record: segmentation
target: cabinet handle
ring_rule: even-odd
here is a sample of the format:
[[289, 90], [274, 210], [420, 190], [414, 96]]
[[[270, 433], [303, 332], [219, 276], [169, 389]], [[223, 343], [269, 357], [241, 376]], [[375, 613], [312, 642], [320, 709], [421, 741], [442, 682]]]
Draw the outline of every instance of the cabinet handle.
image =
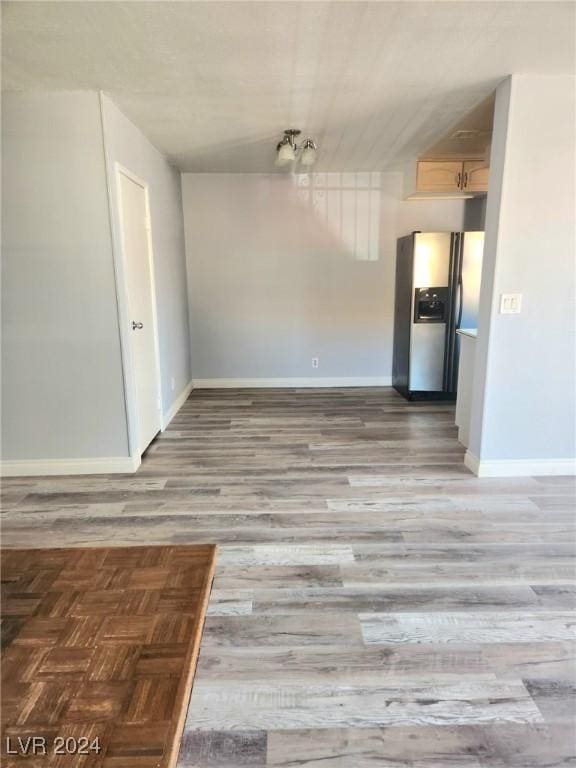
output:
[[456, 175], [456, 184], [458, 188], [460, 188], [462, 175], [459, 171]]
[[464, 172], [463, 179], [463, 185], [462, 185], [464, 189], [467, 187], [468, 179], [468, 172]]

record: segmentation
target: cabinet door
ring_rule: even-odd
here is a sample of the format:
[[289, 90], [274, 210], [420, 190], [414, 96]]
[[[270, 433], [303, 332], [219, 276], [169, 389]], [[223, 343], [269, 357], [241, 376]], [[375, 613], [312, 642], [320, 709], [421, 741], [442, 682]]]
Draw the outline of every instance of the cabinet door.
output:
[[417, 191], [436, 192], [456, 192], [461, 190], [463, 167], [463, 162], [443, 161], [419, 161], [417, 169]]
[[485, 161], [467, 161], [463, 163], [463, 182], [462, 186], [463, 190], [475, 192], [488, 192], [489, 167]]

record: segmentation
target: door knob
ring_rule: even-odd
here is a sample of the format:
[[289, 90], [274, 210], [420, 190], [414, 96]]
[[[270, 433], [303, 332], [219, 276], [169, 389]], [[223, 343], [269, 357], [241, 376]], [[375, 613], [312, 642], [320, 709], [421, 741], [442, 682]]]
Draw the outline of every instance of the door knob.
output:
[[141, 322], [132, 321], [132, 329], [134, 330], [143, 328], [143, 323]]

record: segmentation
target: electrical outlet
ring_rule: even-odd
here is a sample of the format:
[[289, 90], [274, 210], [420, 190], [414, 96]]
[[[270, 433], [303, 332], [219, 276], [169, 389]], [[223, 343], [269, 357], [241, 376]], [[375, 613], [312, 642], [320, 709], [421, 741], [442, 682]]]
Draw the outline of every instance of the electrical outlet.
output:
[[171, 379], [171, 390], [174, 391], [175, 389], [175, 379], [173, 376]]
[[312, 368], [318, 368], [319, 366], [319, 358], [317, 357], [313, 357], [312, 360]]

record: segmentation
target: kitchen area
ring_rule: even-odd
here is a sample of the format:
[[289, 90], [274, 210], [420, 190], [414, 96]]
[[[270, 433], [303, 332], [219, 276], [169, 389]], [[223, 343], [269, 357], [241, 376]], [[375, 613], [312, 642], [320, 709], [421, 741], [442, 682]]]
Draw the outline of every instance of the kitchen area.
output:
[[447, 137], [439, 141], [405, 170], [405, 200], [438, 199], [464, 199], [465, 213], [462, 232], [428, 232], [414, 231], [400, 238], [397, 243], [393, 370], [393, 385], [402, 396], [411, 401], [456, 401], [455, 419], [460, 443], [468, 448], [478, 326], [478, 319], [484, 245], [484, 223], [488, 188], [494, 100], [491, 96], [455, 126]]

